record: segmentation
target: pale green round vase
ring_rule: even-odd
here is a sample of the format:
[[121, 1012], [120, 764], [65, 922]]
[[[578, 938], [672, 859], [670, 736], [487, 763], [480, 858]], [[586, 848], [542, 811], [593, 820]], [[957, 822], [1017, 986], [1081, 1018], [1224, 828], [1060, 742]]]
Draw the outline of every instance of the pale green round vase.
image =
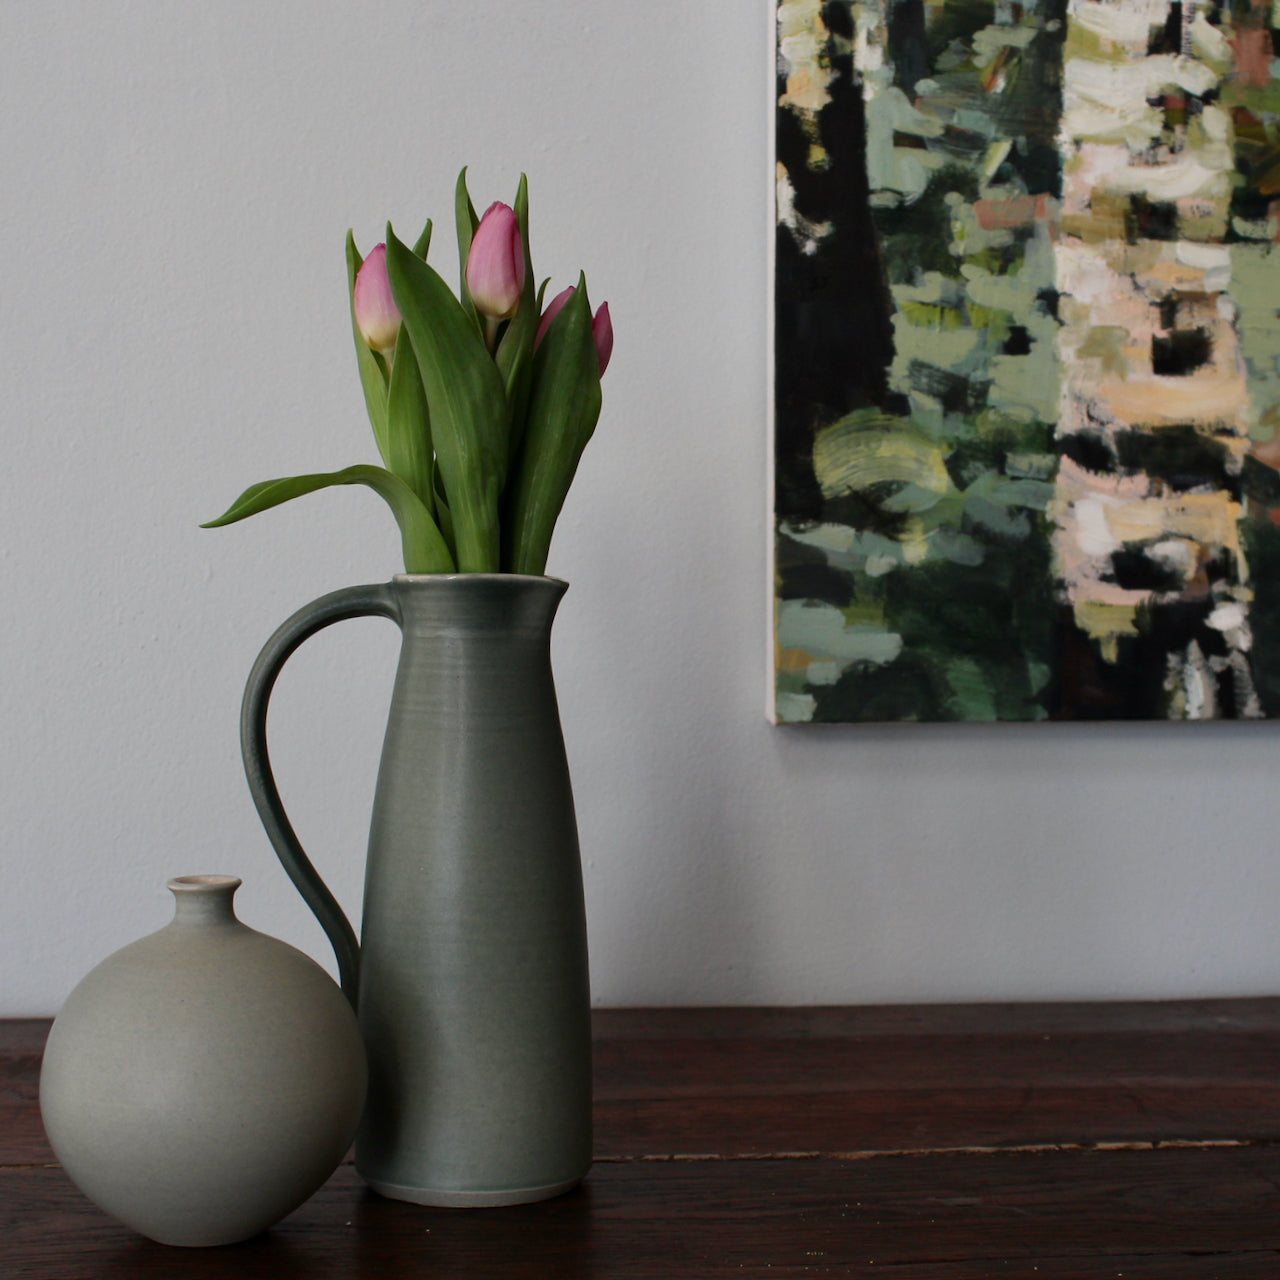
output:
[[321, 967], [293, 947], [246, 927], [235, 918], [232, 898], [241, 881], [227, 876], [184, 876], [168, 881], [177, 903], [171, 924], [115, 953], [89, 973], [70, 995], [52, 1027], [41, 1068], [40, 1105], [50, 1143], [70, 1178], [100, 1208], [146, 1237], [172, 1246], [226, 1245], [256, 1235], [300, 1205], [327, 1180], [350, 1146], [362, 1112], [367, 1080], [365, 1056], [355, 1017], [338, 987]]

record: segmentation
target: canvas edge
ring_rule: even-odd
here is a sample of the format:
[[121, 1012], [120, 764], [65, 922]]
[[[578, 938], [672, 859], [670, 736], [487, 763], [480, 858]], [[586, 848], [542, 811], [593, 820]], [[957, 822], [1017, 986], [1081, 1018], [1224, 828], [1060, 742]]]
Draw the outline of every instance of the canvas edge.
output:
[[763, 13], [767, 14], [768, 38], [766, 42], [767, 69], [766, 91], [763, 96], [767, 111], [765, 176], [768, 186], [765, 207], [767, 222], [766, 232], [765, 365], [765, 413], [767, 452], [765, 472], [766, 550], [766, 593], [765, 662], [766, 684], [765, 714], [769, 724], [777, 726], [776, 579], [777, 519], [775, 502], [776, 486], [776, 371], [775, 365], [777, 196], [776, 164], [778, 35], [778, 0], [759, 0]]

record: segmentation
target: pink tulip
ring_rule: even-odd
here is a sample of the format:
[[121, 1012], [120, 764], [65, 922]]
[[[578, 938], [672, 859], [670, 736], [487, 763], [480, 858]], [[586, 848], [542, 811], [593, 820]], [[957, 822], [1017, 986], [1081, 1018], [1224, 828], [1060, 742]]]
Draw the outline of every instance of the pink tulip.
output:
[[525, 279], [524, 253], [518, 223], [513, 209], [500, 202], [494, 202], [482, 217], [472, 239], [465, 272], [468, 290], [478, 312], [494, 321], [511, 318], [518, 307]]
[[[613, 347], [613, 331], [607, 301], [597, 309], [592, 324], [592, 332], [598, 356], [600, 376], [604, 374], [610, 359]], [[570, 286], [559, 293], [547, 304], [540, 321], [534, 343], [535, 351], [552, 323], [574, 292], [574, 286]]]
[[602, 377], [608, 365], [613, 347], [613, 330], [607, 302], [603, 302], [597, 310], [593, 319], [592, 330], [598, 355], [600, 376]]
[[354, 286], [353, 305], [357, 327], [370, 347], [385, 354], [393, 350], [401, 324], [401, 314], [393, 298], [386, 265], [386, 246], [380, 242], [367, 256], [357, 274]]

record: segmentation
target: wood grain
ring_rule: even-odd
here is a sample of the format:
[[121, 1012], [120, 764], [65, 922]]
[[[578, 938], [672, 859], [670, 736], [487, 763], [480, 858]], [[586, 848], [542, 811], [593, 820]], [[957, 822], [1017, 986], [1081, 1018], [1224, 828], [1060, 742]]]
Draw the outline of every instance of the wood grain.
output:
[[682, 1151], [755, 1155], [782, 1152], [842, 1153], [869, 1150], [933, 1150], [956, 1147], [1248, 1138], [1280, 1139], [1280, 1000], [1156, 1004], [935, 1006], [877, 1009], [603, 1011], [596, 1016], [597, 1155], [626, 1156]]

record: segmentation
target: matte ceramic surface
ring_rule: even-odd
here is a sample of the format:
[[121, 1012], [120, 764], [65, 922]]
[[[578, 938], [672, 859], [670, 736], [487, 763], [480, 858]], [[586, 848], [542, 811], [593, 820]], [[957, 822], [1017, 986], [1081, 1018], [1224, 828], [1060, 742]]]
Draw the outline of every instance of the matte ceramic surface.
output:
[[[550, 629], [565, 583], [518, 575], [401, 575], [385, 586], [358, 587], [328, 595], [293, 615], [264, 648], [246, 689], [243, 730], [247, 774], [260, 812], [282, 860], [333, 940], [348, 992], [356, 995], [370, 1063], [369, 1103], [356, 1145], [357, 1168], [374, 1189], [396, 1198], [452, 1207], [509, 1204], [546, 1198], [572, 1187], [589, 1168], [591, 1151], [590, 1005], [582, 879], [573, 804], [549, 658]], [[342, 618], [367, 614], [391, 617], [404, 632], [371, 822], [361, 946], [299, 846], [281, 806], [264, 749], [267, 699], [282, 663], [309, 634]]]
[[151, 1239], [173, 1245], [218, 1245], [250, 1238], [297, 1207], [325, 1182], [347, 1151], [362, 1111], [367, 1069], [357, 1024], [343, 995], [322, 968], [293, 947], [243, 926], [234, 916], [232, 898], [240, 880], [223, 876], [191, 876], [169, 881], [178, 903], [170, 925], [112, 954], [75, 988], [54, 1023], [43, 1059], [40, 1102], [50, 1143], [73, 1182], [105, 1211]]

